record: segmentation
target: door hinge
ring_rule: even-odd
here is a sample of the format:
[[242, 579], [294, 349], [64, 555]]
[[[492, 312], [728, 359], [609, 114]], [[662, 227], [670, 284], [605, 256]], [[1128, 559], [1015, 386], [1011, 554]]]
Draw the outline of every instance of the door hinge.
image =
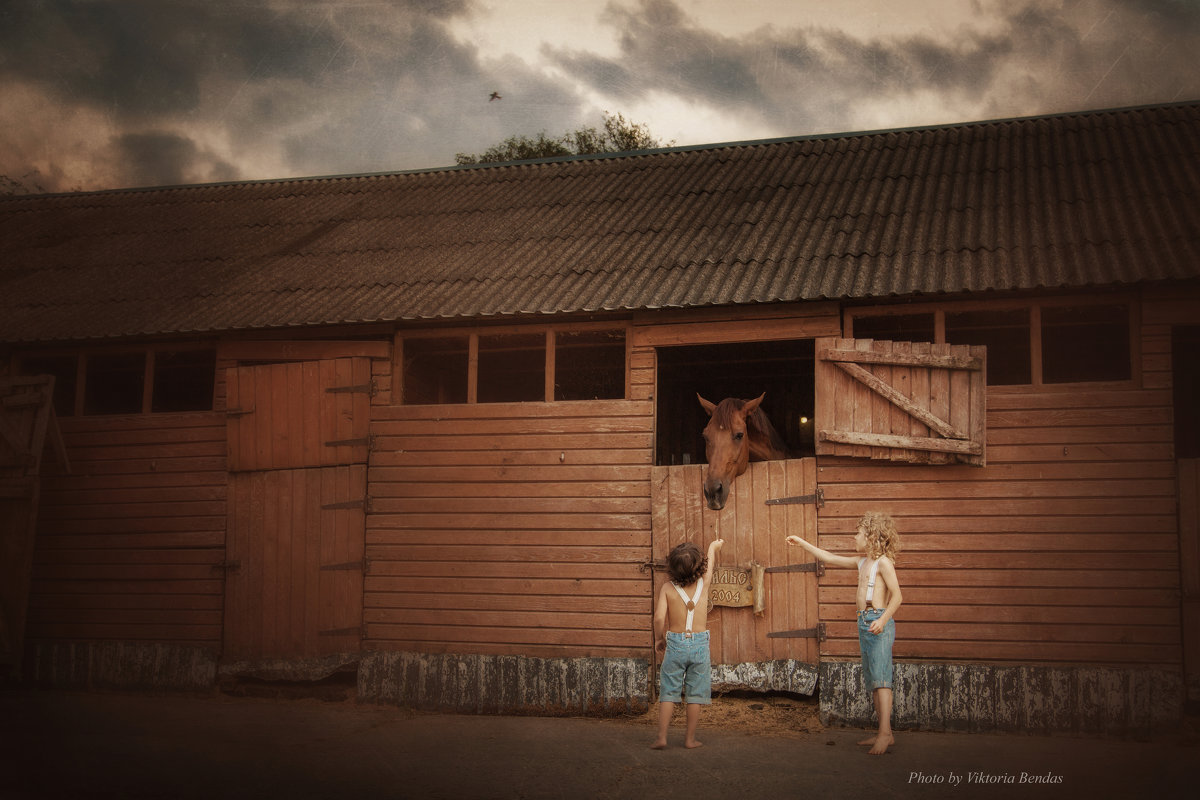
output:
[[644, 573], [648, 571], [654, 572], [654, 570], [665, 571], [669, 568], [666, 563], [661, 561], [648, 561], [639, 565], [639, 571]]
[[356, 561], [352, 562], [345, 562], [320, 566], [320, 571], [358, 570], [364, 570], [365, 565], [363, 561]]
[[325, 441], [324, 445], [330, 447], [338, 447], [347, 446], [351, 447], [366, 446], [369, 450], [373, 450], [373, 436], [352, 439]]
[[343, 636], [356, 635], [364, 639], [366, 635], [365, 626], [358, 626], [345, 628], [318, 631], [318, 636]]
[[820, 642], [826, 641], [826, 627], [825, 623], [819, 623], [815, 628], [792, 630], [767, 633], [767, 638], [813, 638]]
[[213, 565], [213, 570], [222, 570], [227, 573], [232, 573], [240, 570], [240, 561], [233, 560], [235, 561], [223, 561]]
[[794, 504], [814, 504], [818, 507], [824, 507], [824, 499], [823, 488], [818, 488], [814, 494], [770, 499], [766, 500], [764, 504], [771, 505]]
[[368, 510], [368, 502], [365, 498], [361, 500], [354, 500], [334, 503], [324, 504], [321, 506], [321, 510], [359, 509]]
[[356, 385], [332, 387], [326, 388], [326, 393], [365, 393], [374, 398], [377, 391], [375, 381], [371, 380], [369, 383]]

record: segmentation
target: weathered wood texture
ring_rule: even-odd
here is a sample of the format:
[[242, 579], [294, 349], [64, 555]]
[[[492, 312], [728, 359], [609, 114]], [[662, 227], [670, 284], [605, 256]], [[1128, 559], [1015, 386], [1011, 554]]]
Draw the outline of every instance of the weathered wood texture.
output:
[[825, 338], [816, 342], [816, 450], [819, 455], [835, 455], [930, 464], [962, 462], [978, 465], [985, 464], [985, 348], [975, 346]]
[[[1072, 391], [992, 390], [988, 397], [988, 466], [900, 466], [848, 459], [824, 459], [817, 474], [827, 502], [819, 517], [820, 546], [836, 552], [852, 552], [855, 521], [866, 510], [883, 510], [897, 518], [903, 548], [897, 566], [905, 603], [897, 618], [897, 658], [1179, 666], [1180, 658], [1179, 615], [1179, 563], [1170, 392], [1162, 389], [1089, 389], [1081, 385]], [[854, 623], [854, 570], [830, 569], [821, 581], [821, 618], [828, 622], [829, 637], [822, 656], [857, 656], [858, 647]]]
[[128, 640], [217, 647], [221, 639], [227, 472], [224, 416], [216, 412], [65, 418], [59, 422], [71, 461], [71, 475], [45, 469], [31, 592], [28, 636], [40, 640]]
[[40, 501], [40, 473], [43, 450], [48, 432], [52, 432], [61, 456], [61, 442], [54, 421], [53, 400], [54, 378], [49, 376], [7, 378], [0, 380], [0, 675], [10, 672], [19, 675], [24, 643], [38, 510]]
[[[938, 730], [951, 731], [1144, 736], [1177, 730], [1180, 720], [1180, 676], [1177, 670], [1130, 667], [972, 664], [950, 664], [902, 661], [895, 666], [892, 725], [900, 730]], [[861, 665], [855, 661], [823, 661], [820, 668], [820, 716], [823, 724], [873, 727], [878, 724], [870, 695], [863, 688]]]
[[648, 707], [648, 661], [637, 658], [545, 658], [509, 655], [397, 652], [365, 653], [358, 669], [358, 699], [452, 713], [513, 714], [612, 716], [643, 713]]
[[[689, 540], [705, 551], [714, 538], [726, 541], [717, 557], [718, 565], [744, 567], [754, 563], [771, 568], [813, 561], [802, 549], [787, 546], [784, 538], [791, 533], [812, 536], [816, 529], [816, 503], [766, 505], [767, 500], [816, 494], [815, 458], [753, 463], [735, 482], [730, 500], [720, 512], [708, 509], [700, 496], [705, 465], [654, 467], [652, 472], [653, 534], [654, 562], [665, 565], [670, 549]], [[710, 651], [714, 666], [789, 660], [815, 664], [818, 658], [817, 640], [805, 637], [771, 637], [767, 634], [817, 628], [817, 577], [815, 572], [768, 572], [764, 577], [764, 613], [756, 615], [752, 607], [713, 607], [709, 613]], [[669, 579], [664, 569], [656, 569], [655, 590]]]
[[421, 406], [375, 406], [371, 432], [375, 445], [370, 462], [364, 617], [368, 649], [538, 656], [645, 656], [649, 644], [650, 572], [644, 567], [650, 552], [649, 474], [652, 445], [652, 403], [645, 401], [583, 401], [579, 402]]

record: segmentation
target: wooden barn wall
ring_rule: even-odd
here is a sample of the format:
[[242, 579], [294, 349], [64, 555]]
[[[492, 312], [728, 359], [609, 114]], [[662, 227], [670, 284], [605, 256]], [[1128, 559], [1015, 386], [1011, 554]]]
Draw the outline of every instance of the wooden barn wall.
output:
[[643, 566], [650, 553], [649, 473], [652, 441], [652, 405], [647, 401], [548, 402], [426, 406], [375, 405], [371, 429], [373, 445], [369, 470], [364, 617], [366, 649], [444, 653], [518, 654], [537, 657], [646, 655], [651, 581]]
[[29, 609], [29, 638], [36, 640], [152, 642], [217, 649], [221, 640], [224, 575], [226, 476], [225, 415], [206, 412], [121, 416], [62, 418], [60, 424], [70, 461], [71, 475], [52, 469], [44, 476]]
[[[826, 498], [817, 523], [822, 548], [852, 552], [855, 521], [865, 510], [889, 511], [897, 520], [903, 547], [897, 567], [904, 594], [895, 647], [898, 659], [1069, 664], [1078, 663], [1177, 668], [1181, 659], [1179, 587], [1180, 574], [1170, 368], [1170, 323], [1196, 305], [1165, 294], [1148, 296], [1141, 310], [1139, 369], [1129, 387], [993, 388], [987, 394], [987, 466], [911, 466], [842, 458], [821, 458], [817, 476]], [[829, 569], [821, 582], [820, 602], [829, 637], [822, 647], [822, 657], [857, 658], [859, 651], [854, 623], [854, 571]]]

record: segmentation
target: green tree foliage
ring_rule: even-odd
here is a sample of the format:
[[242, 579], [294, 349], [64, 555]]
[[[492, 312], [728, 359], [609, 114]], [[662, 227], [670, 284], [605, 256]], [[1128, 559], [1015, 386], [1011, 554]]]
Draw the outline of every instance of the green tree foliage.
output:
[[593, 127], [584, 127], [552, 139], [543, 131], [536, 136], [514, 135], [479, 154], [458, 153], [455, 160], [457, 165], [474, 165], [574, 155], [586, 155], [651, 149], [672, 146], [674, 142], [663, 144], [652, 135], [646, 125], [626, 120], [621, 114], [604, 113], [603, 131]]

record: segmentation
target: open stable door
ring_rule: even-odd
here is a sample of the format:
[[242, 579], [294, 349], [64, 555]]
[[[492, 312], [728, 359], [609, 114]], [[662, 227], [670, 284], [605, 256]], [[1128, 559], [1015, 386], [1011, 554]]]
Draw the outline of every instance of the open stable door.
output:
[[816, 340], [816, 454], [924, 463], [966, 463], [985, 466], [986, 348], [982, 346], [824, 338]]

